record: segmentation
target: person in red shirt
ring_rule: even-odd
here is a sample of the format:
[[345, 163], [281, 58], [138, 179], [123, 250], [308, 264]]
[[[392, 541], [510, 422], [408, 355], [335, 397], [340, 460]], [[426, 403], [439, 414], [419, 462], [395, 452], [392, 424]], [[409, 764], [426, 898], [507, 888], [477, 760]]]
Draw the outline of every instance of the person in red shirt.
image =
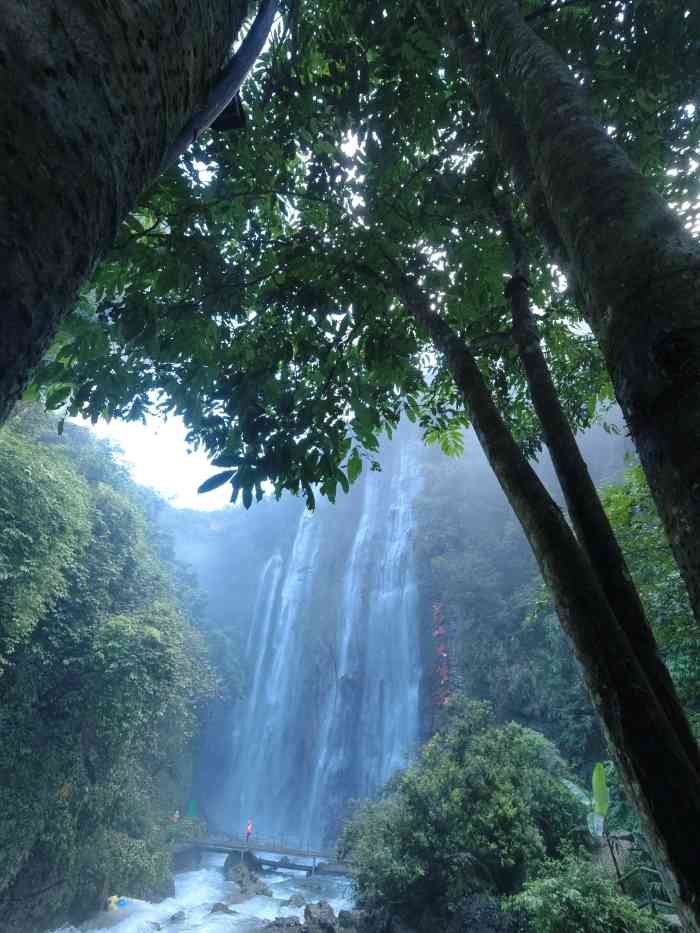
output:
[[252, 819], [249, 819], [246, 826], [246, 843], [248, 843], [250, 838], [253, 833], [253, 824]]

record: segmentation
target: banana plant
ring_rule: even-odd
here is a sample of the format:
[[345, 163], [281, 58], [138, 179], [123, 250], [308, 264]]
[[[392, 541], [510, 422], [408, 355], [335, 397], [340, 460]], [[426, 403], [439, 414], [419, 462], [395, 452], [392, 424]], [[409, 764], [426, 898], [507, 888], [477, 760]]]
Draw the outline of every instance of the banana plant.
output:
[[603, 837], [605, 829], [605, 820], [609, 807], [609, 795], [603, 762], [598, 762], [594, 767], [592, 775], [592, 808], [588, 815], [588, 826], [592, 836]]

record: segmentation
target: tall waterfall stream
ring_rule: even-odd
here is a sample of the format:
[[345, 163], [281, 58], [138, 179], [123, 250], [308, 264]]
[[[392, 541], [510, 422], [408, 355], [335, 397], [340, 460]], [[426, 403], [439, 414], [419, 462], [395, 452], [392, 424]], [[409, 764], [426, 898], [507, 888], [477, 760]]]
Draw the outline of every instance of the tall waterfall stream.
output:
[[[323, 846], [333, 837], [328, 827], [347, 799], [371, 796], [405, 760], [419, 736], [419, 688], [420, 674], [416, 584], [413, 564], [414, 522], [411, 504], [421, 485], [411, 443], [400, 444], [380, 473], [369, 473], [352, 493], [360, 502], [350, 516], [341, 508], [322, 502], [315, 513], [303, 512], [299, 518], [293, 544], [286, 560], [276, 550], [261, 568], [247, 644], [246, 665], [253, 682], [243, 708], [234, 712], [231, 766], [218, 794], [214, 790], [212, 811], [219, 827], [236, 830], [251, 817], [263, 835], [285, 835], [305, 845]], [[335, 592], [321, 591], [328, 554], [332, 549], [336, 571]], [[349, 523], [338, 537], [338, 521]]]

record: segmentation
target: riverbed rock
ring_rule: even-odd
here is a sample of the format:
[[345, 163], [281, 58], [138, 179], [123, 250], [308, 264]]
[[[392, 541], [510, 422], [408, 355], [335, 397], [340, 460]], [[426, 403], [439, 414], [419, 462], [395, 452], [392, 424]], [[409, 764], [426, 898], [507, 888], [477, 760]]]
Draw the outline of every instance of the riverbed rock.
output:
[[[341, 911], [338, 916], [338, 933], [417, 933], [414, 929], [395, 916], [391, 914], [384, 908], [355, 909], [350, 911]], [[442, 931], [447, 928], [440, 921], [420, 927], [426, 931]]]
[[297, 931], [297, 933], [305, 933], [306, 929], [297, 918], [279, 918], [266, 925], [263, 929], [264, 933], [289, 933], [289, 931]]
[[309, 933], [335, 933], [336, 929], [336, 918], [333, 910], [329, 903], [325, 900], [321, 900], [315, 904], [306, 904], [304, 912], [304, 923]]
[[168, 923], [180, 923], [186, 919], [186, 915], [184, 910], [179, 910], [168, 919]]
[[306, 904], [306, 900], [302, 894], [296, 893], [289, 897], [286, 901], [284, 901], [282, 906], [297, 908], [304, 907]]
[[222, 902], [217, 902], [211, 907], [210, 913], [215, 914], [222, 914], [234, 915], [239, 913], [228, 906], [228, 905]]
[[263, 870], [262, 864], [252, 851], [246, 850], [242, 852], [234, 851], [229, 853], [224, 864], [224, 871], [226, 875], [238, 865], [243, 864], [253, 873], [257, 873]]
[[247, 865], [240, 862], [230, 867], [225, 876], [237, 886], [237, 893], [250, 897], [257, 896], [273, 897], [273, 891], [260, 879], [255, 876]]

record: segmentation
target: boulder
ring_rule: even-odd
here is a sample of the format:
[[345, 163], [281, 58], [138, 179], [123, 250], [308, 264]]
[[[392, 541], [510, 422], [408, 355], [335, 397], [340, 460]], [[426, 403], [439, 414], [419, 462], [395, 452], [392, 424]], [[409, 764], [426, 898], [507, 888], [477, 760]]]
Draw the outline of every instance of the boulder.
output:
[[278, 918], [267, 925], [262, 929], [267, 933], [287, 933], [287, 931], [297, 931], [297, 933], [305, 933], [305, 929], [297, 918]]
[[224, 914], [234, 915], [237, 914], [237, 911], [233, 910], [226, 904], [222, 902], [216, 902], [212, 907], [210, 913], [215, 914], [223, 913]]
[[240, 862], [230, 867], [225, 876], [237, 886], [237, 893], [250, 897], [255, 896], [263, 896], [272, 897], [273, 893], [267, 885], [253, 874], [246, 864]]
[[336, 929], [336, 918], [333, 910], [329, 903], [325, 900], [321, 900], [315, 904], [306, 904], [304, 912], [304, 921], [309, 933], [335, 933]]
[[[357, 909], [350, 911], [341, 911], [338, 916], [338, 933], [415, 933], [415, 931], [398, 918], [392, 915], [384, 908]], [[447, 929], [444, 924], [437, 921], [422, 928], [430, 931]]]
[[184, 910], [180, 910], [174, 914], [169, 917], [168, 922], [171, 923], [178, 923], [183, 921], [187, 918]]
[[306, 903], [305, 897], [297, 892], [289, 897], [286, 901], [284, 901], [282, 906], [297, 908], [304, 907]]
[[225, 861], [224, 866], [224, 871], [227, 876], [232, 871], [239, 865], [243, 864], [253, 873], [260, 872], [263, 866], [252, 851], [246, 850], [242, 852], [235, 851], [230, 852]]

